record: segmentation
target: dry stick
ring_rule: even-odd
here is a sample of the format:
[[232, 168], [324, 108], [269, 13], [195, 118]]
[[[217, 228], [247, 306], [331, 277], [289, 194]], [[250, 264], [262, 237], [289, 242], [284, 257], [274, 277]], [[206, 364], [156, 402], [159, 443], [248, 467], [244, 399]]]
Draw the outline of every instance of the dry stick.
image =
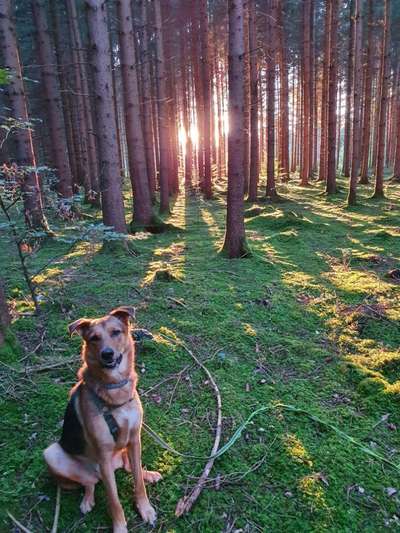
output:
[[23, 373], [42, 372], [65, 366], [77, 362], [80, 358], [80, 356], [73, 356], [64, 360], [49, 364], [37, 365], [26, 367], [18, 371], [19, 373]]
[[57, 488], [56, 505], [53, 523], [51, 531], [51, 533], [57, 533], [58, 525], [60, 510], [60, 504], [61, 490], [59, 485], [58, 484]]
[[27, 528], [20, 523], [8, 510], [7, 513], [9, 517], [17, 527], [21, 529], [24, 533], [32, 533], [32, 531]]
[[185, 495], [178, 501], [175, 512], [175, 516], [179, 517], [190, 511], [191, 508], [199, 496], [206, 482], [215, 460], [212, 456], [215, 455], [218, 450], [221, 437], [222, 425], [222, 405], [221, 396], [217, 385], [210, 372], [185, 344], [169, 337], [162, 335], [163, 337], [181, 347], [185, 350], [196, 363], [206, 374], [215, 392], [217, 408], [217, 421], [215, 433], [214, 443], [210, 454], [211, 458], [207, 462], [199, 479], [189, 495]]
[[36, 286], [33, 281], [33, 277], [31, 277], [27, 268], [26, 263], [26, 258], [22, 251], [22, 243], [19, 238], [17, 232], [9, 214], [6, 206], [0, 194], [0, 207], [5, 215], [10, 227], [14, 242], [17, 248], [19, 258], [23, 275], [31, 296], [34, 306], [36, 315], [40, 315], [40, 308], [36, 292]]

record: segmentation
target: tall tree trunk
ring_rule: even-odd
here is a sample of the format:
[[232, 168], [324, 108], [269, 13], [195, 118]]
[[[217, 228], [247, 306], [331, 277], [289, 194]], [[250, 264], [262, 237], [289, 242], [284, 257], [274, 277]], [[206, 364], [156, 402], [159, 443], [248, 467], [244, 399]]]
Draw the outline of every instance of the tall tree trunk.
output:
[[395, 148], [395, 153], [394, 168], [393, 172], [392, 181], [400, 182], [400, 83], [397, 84], [396, 91], [396, 99], [397, 115], [396, 119], [397, 125], [397, 130]]
[[210, 65], [209, 38], [208, 34], [209, 30], [207, 6], [207, 0], [198, 0], [199, 4], [200, 32], [201, 54], [201, 66], [203, 93], [203, 160], [204, 164], [203, 169], [203, 177], [202, 188], [206, 199], [212, 198], [211, 167], [211, 88]]
[[279, 45], [279, 50], [278, 55], [279, 61], [280, 83], [280, 136], [281, 158], [280, 164], [282, 179], [284, 181], [288, 181], [290, 177], [289, 156], [289, 96], [288, 77], [287, 54], [287, 46], [285, 34], [283, 11], [283, 1], [278, 1], [278, 18], [277, 22]]
[[154, 222], [147, 170], [146, 156], [142, 126], [142, 116], [139, 95], [137, 71], [135, 61], [135, 50], [131, 0], [118, 0], [117, 5], [117, 13], [119, 25], [120, 62], [122, 78], [125, 119], [125, 125], [128, 156], [129, 172], [133, 190], [133, 213], [132, 228], [142, 227], [149, 228]]
[[355, 31], [354, 22], [355, 14], [354, 10], [355, 0], [350, 0], [349, 5], [349, 24], [350, 28], [348, 48], [347, 74], [346, 79], [346, 95], [344, 139], [344, 147], [342, 172], [343, 176], [348, 177], [350, 176], [351, 162], [351, 149], [352, 145], [351, 138], [351, 119], [353, 86], [354, 70], [354, 47]]
[[169, 194], [172, 195], [179, 193], [178, 166], [178, 142], [177, 123], [176, 100], [175, 63], [176, 54], [174, 48], [173, 30], [176, 24], [171, 7], [171, 0], [164, 0], [160, 3], [161, 23], [161, 36], [163, 40], [163, 44], [166, 98], [166, 105], [168, 116], [168, 128], [169, 132], [168, 139], [169, 167], [170, 165], [169, 182]]
[[375, 172], [375, 186], [373, 198], [384, 198], [384, 186], [383, 182], [384, 164], [385, 140], [385, 134], [387, 118], [387, 100], [390, 71], [390, 14], [391, 4], [390, 0], [385, 0], [384, 5], [383, 41], [380, 71], [380, 92], [378, 95], [378, 107], [379, 111], [378, 116], [378, 121], [377, 150]]
[[327, 162], [327, 174], [326, 193], [329, 195], [335, 193], [337, 189], [336, 182], [336, 136], [337, 114], [337, 42], [338, 14], [339, 0], [329, 0], [330, 12], [330, 24], [329, 69], [328, 102], [328, 139]]
[[143, 113], [144, 136], [146, 155], [147, 172], [151, 194], [153, 201], [155, 197], [156, 181], [155, 142], [153, 124], [154, 117], [152, 111], [152, 95], [150, 73], [150, 64], [151, 56], [148, 43], [149, 41], [149, 36], [147, 10], [147, 0], [141, 0], [141, 12], [142, 34], [140, 53], [142, 77], [142, 91]]
[[276, 34], [275, 29], [277, 17], [276, 0], [269, 0], [268, 4], [269, 14], [267, 18], [266, 28], [267, 36], [266, 34], [267, 48], [266, 58], [267, 78], [267, 174], [266, 197], [274, 201], [278, 199], [278, 195], [276, 191], [275, 170], [275, 92], [276, 70]]
[[51, 40], [47, 21], [45, 8], [41, 0], [33, 0], [31, 3], [37, 35], [37, 43], [43, 83], [45, 100], [49, 121], [49, 128], [52, 141], [53, 159], [58, 176], [57, 187], [57, 191], [61, 202], [60, 207], [61, 214], [64, 216], [70, 216], [72, 205], [72, 199], [73, 195], [72, 184], [73, 180], [69, 160], [67, 145], [66, 134], [59, 83], [57, 75], [57, 65], [55, 53]]
[[183, 127], [185, 131], [185, 136], [184, 153], [185, 157], [184, 164], [184, 182], [186, 191], [190, 191], [192, 188], [192, 177], [193, 157], [192, 152], [193, 148], [192, 143], [190, 123], [190, 88], [186, 62], [188, 58], [187, 41], [189, 37], [187, 23], [188, 25], [188, 18], [182, 15], [182, 24], [180, 34], [180, 62], [181, 76], [182, 98], [182, 115]]
[[166, 99], [166, 81], [164, 51], [161, 18], [161, 11], [160, 0], [153, 0], [154, 8], [154, 25], [156, 48], [156, 76], [157, 96], [158, 118], [159, 149], [160, 157], [159, 179], [160, 187], [160, 212], [169, 212], [169, 178], [171, 171], [170, 165], [169, 142], [169, 130], [168, 105]]
[[228, 186], [226, 230], [223, 251], [230, 258], [239, 258], [248, 254], [245, 235], [244, 218], [243, 181], [244, 151], [243, 137], [244, 119], [244, 13], [243, 0], [228, 0], [229, 29], [229, 69], [228, 73], [229, 79], [229, 100], [228, 104], [230, 125], [228, 136]]
[[[25, 221], [28, 227], [35, 229], [49, 230], [44, 214], [38, 175], [35, 169], [36, 163], [33, 147], [31, 129], [27, 127], [18, 127], [14, 133], [16, 162], [23, 174], [22, 189]], [[0, 5], [0, 40], [2, 44], [4, 67], [8, 68], [13, 74], [5, 88], [5, 93], [9, 98], [11, 109], [12, 118], [25, 124], [29, 122], [26, 99], [17, 42], [14, 19], [10, 0], [1, 0]]]
[[311, 168], [311, 118], [311, 29], [310, 25], [311, 21], [311, 0], [304, 0], [303, 5], [303, 34], [302, 67], [303, 101], [303, 135], [302, 152], [300, 172], [301, 186], [308, 186]]
[[354, 47], [353, 94], [353, 113], [352, 136], [352, 152], [351, 173], [349, 186], [348, 205], [356, 205], [356, 192], [357, 182], [359, 174], [361, 161], [361, 114], [362, 80], [362, 27], [361, 0], [355, 0], [354, 11]]
[[126, 228], [121, 183], [121, 173], [116, 121], [111, 63], [110, 43], [108, 32], [108, 20], [106, 4], [105, 0], [85, 0], [88, 9], [87, 14], [90, 42], [91, 46], [97, 121], [97, 134], [99, 145], [100, 169], [100, 186], [102, 202], [103, 221], [105, 225], [113, 227], [117, 232], [126, 233]]
[[[92, 113], [92, 106], [89, 94], [89, 87], [86, 55], [84, 52], [75, 2], [67, 0], [66, 4], [72, 44], [72, 51], [75, 80], [78, 122], [82, 136], [86, 135], [87, 156], [89, 161], [90, 177], [90, 188], [86, 195], [86, 199], [89, 203], [100, 205], [99, 176], [99, 172], [98, 155], [95, 130]], [[81, 146], [82, 152], [85, 148], [85, 145]]]
[[244, 196], [248, 194], [249, 185], [250, 163], [250, 125], [251, 105], [250, 82], [250, 69], [249, 46], [249, 1], [245, 0], [244, 4], [244, 45], [245, 49], [244, 54], [244, 120], [245, 120], [243, 133], [244, 153]]
[[330, 8], [329, 4], [326, 4], [324, 31], [324, 45], [323, 68], [322, 90], [321, 107], [321, 129], [320, 152], [319, 174], [318, 181], [326, 182], [327, 176], [327, 157], [328, 135], [328, 110], [329, 76], [329, 57], [330, 35]]
[[259, 82], [258, 78], [257, 45], [256, 3], [255, 0], [249, 0], [249, 41], [250, 63], [250, 96], [251, 100], [250, 119], [250, 162], [249, 189], [248, 200], [252, 202], [257, 201], [257, 193], [259, 174], [259, 134], [258, 111], [259, 101], [258, 88]]
[[68, 82], [70, 74], [70, 66], [72, 62], [71, 55], [72, 48], [68, 32], [63, 31], [63, 27], [61, 20], [60, 6], [55, 3], [50, 3], [50, 9], [51, 23], [53, 30], [56, 58], [62, 103], [69, 160], [70, 167], [72, 175], [72, 187], [74, 192], [76, 184], [81, 182], [85, 182], [85, 178], [90, 176], [89, 170], [85, 171], [84, 158], [87, 151], [77, 149], [78, 146], [77, 139], [80, 139], [79, 143], [85, 145], [85, 139], [80, 138], [78, 119], [78, 113], [74, 112], [72, 101], [72, 96], [69, 90]]

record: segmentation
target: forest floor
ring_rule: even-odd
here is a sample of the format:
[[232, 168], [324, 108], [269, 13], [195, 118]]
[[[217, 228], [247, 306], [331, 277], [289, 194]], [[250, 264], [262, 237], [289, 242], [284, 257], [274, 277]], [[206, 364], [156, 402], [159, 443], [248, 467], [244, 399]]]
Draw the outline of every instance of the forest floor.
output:
[[[306, 189], [291, 185], [279, 189], [289, 202], [247, 206], [246, 225], [249, 244], [256, 254], [247, 259], [229, 260], [217, 254], [223, 237], [225, 216], [224, 195], [211, 201], [183, 195], [176, 200], [170, 220], [177, 229], [160, 235], [137, 234], [130, 240], [139, 255], [104, 252], [95, 244], [70, 245], [57, 239], [45, 243], [33, 254], [32, 269], [60, 257], [38, 277], [43, 315], [40, 319], [22, 313], [31, 309], [14, 250], [3, 233], [0, 239], [0, 263], [18, 315], [12, 326], [24, 351], [12, 350], [3, 355], [0, 371], [0, 531], [14, 531], [7, 510], [34, 533], [51, 530], [57, 491], [42, 462], [42, 449], [58, 438], [68, 393], [78, 369], [79, 338], [68, 339], [67, 324], [81, 316], [98, 317], [116, 306], [126, 303], [137, 307], [137, 326], [153, 332], [154, 340], [146, 341], [136, 358], [146, 422], [177, 450], [206, 456], [211, 450], [216, 417], [214, 393], [203, 372], [193, 365], [187, 353], [160, 334], [180, 338], [204, 362], [216, 380], [222, 396], [223, 443], [257, 407], [282, 402], [302, 408], [361, 442], [364, 447], [400, 464], [400, 418], [398, 401], [400, 392], [400, 282], [387, 276], [389, 270], [400, 267], [400, 190], [389, 185], [385, 202], [368, 201], [371, 188], [360, 189], [360, 205], [352, 209], [344, 208], [344, 193], [327, 200], [318, 184]], [[202, 472], [203, 463], [176, 457], [143, 434], [143, 462], [147, 468], [161, 471], [164, 479], [148, 491], [159, 515], [155, 532], [360, 531], [398, 530], [400, 526], [400, 470], [372, 457], [355, 444], [306, 416], [277, 408], [255, 418], [232, 448], [215, 462], [210, 481], [190, 514], [178, 519], [174, 516], [176, 503]], [[96, 488], [96, 507], [87, 517], [79, 516], [80, 491], [62, 491], [59, 533], [107, 531], [110, 526], [102, 484]], [[133, 506], [130, 475], [118, 472], [119, 492], [131, 530], [146, 531]], [[61, 360], [64, 364], [52, 370], [39, 368]], [[66, 225], [58, 229], [59, 236], [68, 235], [71, 229]]]

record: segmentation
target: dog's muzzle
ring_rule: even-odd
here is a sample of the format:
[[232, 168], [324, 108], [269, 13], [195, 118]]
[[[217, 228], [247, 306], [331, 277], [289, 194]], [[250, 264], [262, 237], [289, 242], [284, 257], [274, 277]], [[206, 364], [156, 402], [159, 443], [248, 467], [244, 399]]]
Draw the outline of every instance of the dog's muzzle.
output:
[[112, 369], [116, 368], [121, 363], [122, 359], [122, 353], [116, 358], [114, 358], [114, 354], [113, 352], [111, 353], [103, 354], [102, 352], [101, 357], [101, 363], [103, 368]]

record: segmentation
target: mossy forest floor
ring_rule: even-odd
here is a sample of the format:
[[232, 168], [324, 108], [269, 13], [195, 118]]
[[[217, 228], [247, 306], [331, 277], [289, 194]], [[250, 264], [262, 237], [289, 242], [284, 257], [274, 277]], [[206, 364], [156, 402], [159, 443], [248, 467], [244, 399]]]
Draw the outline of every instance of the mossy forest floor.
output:
[[[203, 372], [193, 365], [186, 352], [165, 340], [161, 333], [181, 339], [205, 362], [218, 384], [222, 397], [224, 443], [252, 411], [271, 402], [284, 402], [303, 408], [362, 442], [364, 446], [400, 465], [400, 418], [398, 401], [400, 392], [400, 285], [386, 273], [400, 266], [400, 192], [397, 186], [388, 186], [386, 201], [370, 202], [371, 188], [360, 188], [360, 206], [347, 210], [343, 193], [327, 200], [318, 184], [306, 189], [292, 185], [279, 191], [289, 200], [283, 204], [247, 206], [246, 225], [248, 240], [255, 255], [243, 260], [229, 260], [217, 254], [224, 233], [225, 195], [208, 202], [197, 196], [178, 196], [168, 220], [177, 228], [162, 235], [138, 234], [130, 239], [138, 255], [104, 252], [95, 244], [79, 244], [72, 248], [58, 239], [47, 241], [34, 253], [30, 268], [37, 269], [53, 257], [61, 256], [38, 277], [43, 316], [39, 319], [28, 315], [31, 308], [14, 249], [3, 233], [0, 243], [1, 274], [5, 277], [14, 308], [13, 330], [22, 348], [3, 351], [1, 362], [0, 433], [0, 531], [17, 531], [6, 514], [7, 510], [34, 533], [51, 530], [57, 492], [43, 465], [42, 450], [59, 436], [68, 390], [74, 382], [79, 360], [67, 362], [79, 353], [79, 338], [68, 339], [66, 324], [82, 316], [98, 316], [123, 303], [137, 306], [137, 326], [151, 330], [155, 340], [146, 342], [136, 358], [146, 422], [176, 449], [206, 456], [212, 447], [216, 400]], [[215, 463], [208, 485], [190, 514], [178, 519], [173, 515], [177, 501], [195, 482], [204, 464], [176, 458], [143, 434], [143, 461], [147, 468], [161, 470], [164, 480], [148, 489], [158, 513], [156, 532], [296, 532], [300, 531], [369, 532], [400, 529], [400, 472], [372, 457], [328, 429], [304, 416], [276, 409], [255, 419], [232, 448]], [[97, 485], [95, 509], [83, 519], [79, 513], [80, 492], [62, 491], [59, 533], [108, 531], [110, 527], [103, 486]], [[118, 472], [118, 487], [131, 531], [146, 531], [134, 509], [130, 475]], [[42, 372], [23, 368], [52, 364], [64, 360], [66, 365]], [[57, 230], [59, 237], [71, 233], [68, 223]], [[174, 378], [188, 364], [190, 369]]]

